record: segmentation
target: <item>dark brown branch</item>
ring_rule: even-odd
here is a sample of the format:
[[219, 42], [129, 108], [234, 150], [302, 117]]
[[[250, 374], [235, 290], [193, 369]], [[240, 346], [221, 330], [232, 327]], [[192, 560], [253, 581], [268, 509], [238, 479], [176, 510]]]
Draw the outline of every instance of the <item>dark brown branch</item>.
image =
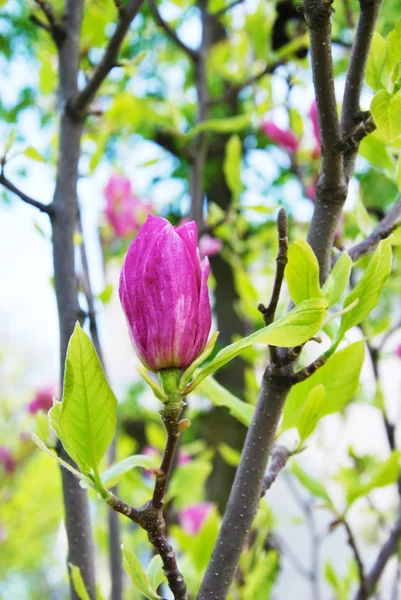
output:
[[382, 547], [373, 566], [367, 575], [365, 581], [365, 590], [360, 587], [355, 597], [355, 600], [367, 600], [374, 592], [377, 584], [390, 558], [397, 553], [401, 537], [401, 514], [400, 514], [387, 540]]
[[[359, 0], [360, 8], [360, 15], [346, 79], [344, 95], [341, 118], [341, 131], [343, 136], [347, 138], [351, 135], [358, 123], [360, 112], [360, 97], [365, 77], [366, 65], [379, 10], [382, 0]], [[357, 145], [344, 154], [344, 166], [346, 178], [349, 179], [353, 171], [354, 164], [358, 149]]]
[[154, 508], [158, 509], [162, 509], [164, 502], [164, 498], [177, 446], [180, 433], [178, 426], [179, 418], [182, 411], [181, 407], [178, 411], [161, 411], [162, 418], [167, 434], [167, 441], [161, 465], [159, 469], [155, 469], [156, 481], [152, 501]]
[[272, 447], [271, 460], [267, 471], [263, 481], [262, 489], [261, 494], [262, 498], [270, 488], [276, 479], [279, 473], [285, 466], [287, 462], [291, 455], [288, 449], [283, 446], [275, 445]]
[[293, 374], [291, 380], [294, 385], [301, 382], [305, 380], [311, 376], [321, 367], [326, 363], [327, 359], [325, 355], [323, 354], [310, 364], [302, 369]]
[[308, 240], [316, 255], [319, 263], [321, 283], [325, 281], [331, 267], [331, 253], [337, 225], [347, 193], [346, 181], [344, 176], [340, 128], [337, 115], [337, 108], [334, 84], [333, 65], [331, 49], [331, 16], [332, 10], [331, 3], [323, 0], [303, 0], [302, 5], [310, 37], [310, 50], [322, 151], [322, 167], [317, 189], [314, 212], [308, 236]]
[[195, 64], [199, 58], [199, 53], [189, 47], [179, 38], [177, 34], [163, 18], [160, 13], [156, 4], [156, 0], [149, 0], [151, 8], [155, 18], [156, 23], [164, 30], [166, 34], [174, 44], [182, 50]]
[[288, 261], [287, 257], [288, 247], [288, 221], [285, 209], [281, 208], [278, 214], [277, 220], [278, 238], [278, 252], [276, 260], [276, 267], [275, 278], [270, 301], [267, 309], [263, 304], [259, 304], [258, 309], [263, 315], [265, 326], [270, 325], [274, 320], [276, 311], [280, 296], [281, 289], [284, 278], [284, 272]]
[[131, 519], [135, 523], [139, 525], [147, 532], [149, 541], [154, 547], [162, 559], [164, 571], [175, 600], [187, 600], [188, 596], [184, 579], [178, 567], [175, 553], [166, 536], [166, 526], [163, 512], [164, 498], [180, 433], [179, 420], [182, 408], [172, 411], [162, 410], [162, 419], [165, 425], [167, 433], [167, 443], [160, 468], [153, 471], [156, 476], [154, 492], [151, 500], [137, 510], [124, 503], [112, 493], [107, 502], [116, 511]]
[[232, 488], [220, 531], [212, 556], [197, 596], [197, 600], [225, 600], [237, 567], [240, 556], [259, 504], [266, 467], [275, 435], [282, 409], [290, 388], [290, 373], [288, 372], [281, 376], [269, 366], [264, 373], [260, 394], [253, 418], [247, 434], [243, 451]]
[[18, 196], [21, 200], [30, 205], [49, 215], [53, 214], [53, 208], [52, 204], [46, 205], [32, 198], [20, 190], [11, 182], [6, 178], [2, 172], [0, 174], [0, 185], [2, 185], [11, 192]]
[[[278, 214], [277, 220], [278, 238], [278, 252], [276, 260], [276, 268], [275, 277], [270, 302], [267, 308], [261, 303], [258, 305], [258, 309], [263, 315], [265, 326], [270, 325], [274, 320], [276, 311], [280, 296], [282, 284], [284, 279], [284, 273], [288, 260], [287, 256], [288, 248], [288, 221], [285, 209], [281, 208]], [[273, 346], [269, 346], [270, 355], [273, 363], [277, 364], [278, 358], [277, 349]]]
[[53, 7], [47, 1], [43, 0], [34, 0], [43, 13], [47, 20], [48, 24], [47, 24], [42, 21], [34, 15], [30, 15], [30, 19], [32, 22], [46, 30], [52, 37], [55, 43], [57, 48], [59, 48], [63, 42], [66, 36], [66, 31], [62, 24], [56, 16]]
[[381, 240], [389, 237], [394, 230], [399, 226], [399, 220], [401, 217], [401, 199], [399, 199], [384, 218], [367, 238], [358, 244], [350, 248], [348, 252], [353, 261], [357, 260], [366, 253], [374, 249]]
[[102, 58], [95, 68], [93, 73], [86, 85], [78, 95], [74, 103], [69, 107], [73, 112], [79, 115], [84, 111], [113, 67], [115, 66], [120, 48], [131, 24], [141, 7], [143, 0], [130, 0], [119, 12], [119, 18], [114, 32], [110, 40]]
[[364, 566], [353, 532], [348, 523], [345, 519], [340, 520], [346, 531], [347, 535], [348, 543], [351, 549], [357, 566], [358, 572], [360, 589], [366, 594], [366, 581], [365, 570]]

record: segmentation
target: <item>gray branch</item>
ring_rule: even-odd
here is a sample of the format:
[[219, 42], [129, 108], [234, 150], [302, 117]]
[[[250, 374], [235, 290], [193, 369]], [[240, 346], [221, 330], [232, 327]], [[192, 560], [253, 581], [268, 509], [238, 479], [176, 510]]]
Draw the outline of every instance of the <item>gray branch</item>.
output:
[[3, 171], [0, 174], [0, 185], [2, 185], [11, 192], [18, 196], [22, 201], [28, 204], [49, 215], [51, 215], [53, 211], [53, 208], [51, 204], [47, 205], [43, 204], [43, 203], [32, 198], [23, 192], [4, 176]]

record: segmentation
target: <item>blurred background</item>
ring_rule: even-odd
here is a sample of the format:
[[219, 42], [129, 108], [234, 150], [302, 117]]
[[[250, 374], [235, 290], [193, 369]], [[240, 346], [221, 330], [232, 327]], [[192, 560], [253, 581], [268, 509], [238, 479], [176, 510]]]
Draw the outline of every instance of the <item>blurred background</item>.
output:
[[[247, 118], [231, 131], [211, 131], [204, 175], [205, 200], [199, 246], [202, 256], [209, 255], [212, 267], [210, 288], [219, 348], [263, 325], [257, 304], [268, 301], [275, 265], [276, 241], [275, 216], [282, 205], [289, 212], [291, 240], [305, 238], [312, 211], [320, 160], [319, 136], [304, 25], [291, 2], [245, 1], [223, 14], [209, 57], [210, 118], [228, 118], [240, 114]], [[146, 454], [158, 463], [164, 440], [158, 404], [135, 371], [138, 363], [130, 342], [116, 287], [123, 256], [147, 214], [163, 215], [176, 225], [189, 216], [190, 196], [184, 135], [196, 123], [198, 106], [193, 70], [189, 58], [167, 38], [147, 3], [130, 30], [120, 63], [102, 88], [83, 139], [78, 190], [83, 232], [76, 235], [77, 282], [82, 310], [87, 310], [82, 246], [86, 251], [106, 372], [118, 400], [117, 459], [137, 453]], [[59, 393], [58, 318], [53, 283], [51, 230], [48, 218], [3, 189], [0, 203], [0, 597], [8, 600], [67, 599], [68, 585], [65, 564], [67, 550], [58, 467], [31, 443], [31, 432], [43, 431], [43, 417]], [[293, 473], [290, 464], [261, 503], [254, 533], [262, 550], [259, 557], [251, 543], [245, 550], [240, 568], [253, 576], [237, 582], [232, 598], [323, 600], [351, 598], [356, 584], [355, 563], [344, 528], [332, 526], [336, 516]], [[352, 331], [350, 341], [368, 337], [373, 348], [378, 348], [376, 376], [367, 347], [359, 387], [345, 410], [323, 419], [296, 462], [327, 489], [338, 510], [344, 508], [351, 481], [370, 476], [390, 455], [384, 417], [394, 424], [400, 419], [401, 349], [399, 288], [399, 260], [396, 254], [394, 278], [386, 285], [383, 300], [362, 330]], [[46, 204], [54, 193], [57, 134], [56, 56], [51, 41], [29, 18], [37, 9], [34, 2], [0, 1], [0, 132], [4, 150], [8, 146], [7, 176], [22, 190]], [[224, 407], [214, 407], [210, 398], [195, 393], [189, 398], [188, 415], [194, 424], [185, 434], [169, 497], [170, 531], [191, 591], [196, 590], [213, 545], [247, 428]], [[368, 234], [399, 195], [394, 150], [375, 134], [363, 141], [336, 243], [338, 249], [346, 248]], [[371, 564], [387, 534], [399, 501], [396, 477], [356, 501], [347, 515], [367, 565]], [[82, 43], [82, 80], [97, 61], [113, 29], [116, 8], [111, 0], [87, 0]], [[265, 348], [250, 349], [219, 374], [219, 381], [244, 401], [255, 404], [266, 357]], [[356, 1], [337, 2], [333, 28], [336, 91], [341, 98], [357, 11]], [[190, 49], [201, 45], [202, 26], [198, 5], [191, 0], [161, 3], [159, 11]], [[96, 546], [96, 567], [101, 597], [110, 598], [110, 575], [108, 569], [108, 509], [91, 494], [91, 514]], [[136, 506], [149, 499], [153, 475], [135, 468], [120, 483], [119, 495]], [[144, 533], [120, 518], [122, 540], [146, 562], [150, 556]], [[380, 598], [396, 600], [399, 583], [399, 566], [396, 557], [387, 566]], [[393, 28], [398, 11], [396, 0], [384, 5], [378, 25], [384, 37]], [[322, 351], [310, 342], [302, 359], [305, 365]], [[297, 431], [289, 430], [281, 440], [291, 448], [297, 445]], [[223, 10], [224, 2], [214, 0], [207, 5], [211, 14]], [[125, 598], [141, 598], [126, 580]], [[363, 96], [366, 109], [373, 94], [367, 87]], [[290, 298], [284, 293], [280, 308], [284, 312]], [[395, 233], [396, 252], [401, 237]]]

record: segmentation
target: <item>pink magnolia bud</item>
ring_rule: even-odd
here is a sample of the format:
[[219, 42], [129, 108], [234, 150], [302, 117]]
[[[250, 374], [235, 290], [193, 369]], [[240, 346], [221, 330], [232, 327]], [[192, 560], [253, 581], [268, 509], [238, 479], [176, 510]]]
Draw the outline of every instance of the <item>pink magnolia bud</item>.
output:
[[115, 173], [111, 177], [104, 191], [106, 199], [105, 215], [114, 232], [117, 237], [124, 237], [135, 232], [145, 220], [152, 209], [133, 194], [130, 181], [126, 178]]
[[40, 410], [47, 412], [53, 405], [54, 386], [50, 386], [39, 389], [36, 394], [32, 401], [28, 405], [28, 411], [32, 414], [36, 414]]
[[268, 137], [274, 142], [278, 145], [282, 147], [291, 153], [295, 152], [299, 145], [299, 140], [295, 136], [290, 130], [284, 130], [277, 126], [271, 121], [265, 121], [262, 125], [262, 129], [266, 135]]
[[121, 303], [126, 316], [132, 343], [142, 363], [150, 370], [156, 371], [173, 367], [185, 369], [198, 357], [206, 345], [211, 325], [211, 310], [207, 286], [207, 280], [210, 269], [207, 257], [201, 263], [197, 246], [197, 230], [194, 221], [179, 227], [173, 227], [165, 218], [149, 216], [129, 248], [121, 270], [119, 291]]
[[16, 466], [16, 462], [13, 456], [8, 448], [3, 446], [0, 446], [0, 464], [3, 468], [6, 473], [10, 474], [14, 471]]
[[217, 254], [222, 250], [223, 244], [222, 239], [214, 238], [207, 234], [203, 234], [199, 241], [199, 253], [202, 260], [205, 256], [213, 256]]
[[204, 521], [212, 508], [212, 504], [205, 502], [200, 502], [202, 503], [195, 504], [184, 509], [180, 512], [179, 517], [180, 523], [182, 527], [188, 534], [193, 535], [197, 534], [201, 527]]
[[396, 356], [401, 359], [401, 344], [399, 344], [396, 349]]

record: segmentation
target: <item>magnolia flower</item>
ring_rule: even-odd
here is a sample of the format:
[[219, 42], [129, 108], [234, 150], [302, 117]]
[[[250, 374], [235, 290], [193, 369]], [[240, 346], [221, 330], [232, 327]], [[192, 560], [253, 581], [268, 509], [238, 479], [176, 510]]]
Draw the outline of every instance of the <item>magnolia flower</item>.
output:
[[401, 359], [401, 344], [399, 344], [396, 349], [396, 356]]
[[276, 125], [271, 121], [265, 121], [262, 125], [262, 129], [266, 135], [268, 137], [274, 142], [288, 151], [288, 152], [292, 153], [296, 151], [299, 145], [299, 141], [293, 133], [289, 130], [284, 130]]
[[117, 237], [124, 237], [135, 232], [145, 220], [151, 211], [150, 206], [144, 203], [137, 197], [133, 193], [130, 180], [118, 174], [111, 175], [111, 177], [104, 191], [106, 199], [105, 215], [114, 232]]
[[123, 309], [125, 313], [132, 343], [141, 362], [149, 369], [153, 371], [175, 367], [185, 369], [200, 355], [206, 345], [211, 325], [211, 310], [207, 286], [207, 281], [210, 269], [208, 259], [200, 260], [197, 245], [197, 229], [194, 221], [179, 227], [173, 227], [165, 218], [149, 216], [129, 248], [121, 270], [119, 292]]
[[38, 390], [35, 396], [32, 401], [28, 405], [28, 411], [32, 414], [36, 414], [40, 410], [47, 412], [53, 405], [54, 386], [48, 386]]
[[214, 238], [207, 234], [203, 234], [199, 241], [199, 253], [202, 260], [205, 256], [213, 256], [217, 254], [222, 250], [223, 244], [222, 240], [218, 238]]
[[202, 503], [195, 504], [184, 509], [180, 512], [179, 517], [180, 523], [182, 527], [188, 534], [193, 535], [197, 534], [213, 506], [211, 503], [205, 502], [200, 502]]
[[16, 464], [15, 458], [13, 456], [8, 448], [4, 446], [0, 446], [0, 464], [3, 468], [6, 473], [11, 474], [15, 470]]

